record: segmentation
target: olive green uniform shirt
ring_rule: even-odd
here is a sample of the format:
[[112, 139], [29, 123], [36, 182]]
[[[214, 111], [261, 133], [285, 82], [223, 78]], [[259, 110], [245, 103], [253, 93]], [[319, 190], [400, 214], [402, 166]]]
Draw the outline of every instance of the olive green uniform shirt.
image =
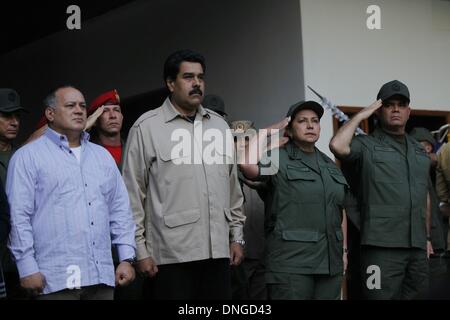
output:
[[404, 136], [404, 144], [398, 141], [378, 127], [371, 135], [355, 137], [352, 142], [350, 155], [342, 159], [354, 168], [359, 197], [358, 201], [361, 213], [361, 244], [385, 247], [412, 248], [411, 247], [426, 249], [426, 214], [430, 160], [425, 151], [419, 143], [408, 135]]
[[10, 150], [8, 151], [0, 151], [0, 178], [3, 185], [5, 187], [6, 182], [7, 170], [8, 165], [11, 158], [14, 152], [14, 150]]
[[317, 149], [313, 155], [307, 155], [290, 141], [285, 148], [279, 149], [279, 161], [278, 172], [273, 175], [259, 177], [268, 181], [270, 189], [266, 203], [270, 205], [266, 219], [267, 243], [266, 264], [267, 272], [266, 277], [269, 283], [277, 279], [271, 279], [271, 272], [274, 278], [281, 273], [302, 274], [314, 274], [335, 275], [343, 272], [342, 253], [343, 255], [342, 208], [348, 186], [344, 177], [333, 161]]

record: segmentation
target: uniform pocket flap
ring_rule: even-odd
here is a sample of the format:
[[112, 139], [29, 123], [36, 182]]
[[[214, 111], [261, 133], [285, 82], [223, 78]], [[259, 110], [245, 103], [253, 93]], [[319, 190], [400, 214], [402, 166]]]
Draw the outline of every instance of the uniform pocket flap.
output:
[[287, 166], [287, 176], [288, 180], [305, 180], [312, 181], [316, 180], [315, 173], [310, 170], [309, 168], [305, 167], [301, 167]]
[[167, 149], [161, 150], [160, 153], [160, 158], [164, 161], [179, 161], [183, 160], [183, 162], [185, 162], [191, 158], [191, 155], [176, 154], [174, 151], [172, 154], [172, 149], [168, 148]]
[[328, 168], [330, 167], [327, 168], [330, 174], [335, 175], [333, 174], [338, 175], [342, 175], [339, 169], [335, 168]]
[[400, 153], [395, 150], [394, 148], [386, 147], [375, 146], [374, 148], [375, 152], [373, 154], [373, 159], [375, 162], [386, 163], [390, 163], [399, 162], [401, 157], [400, 158]]
[[200, 216], [200, 212], [198, 208], [194, 210], [185, 211], [169, 214], [171, 215], [164, 216], [164, 224], [170, 228], [173, 228], [184, 225], [188, 224], [193, 223], [199, 220]]
[[421, 149], [415, 149], [415, 153], [419, 155], [426, 156], [424, 157], [429, 157], [425, 150]]
[[282, 236], [283, 240], [291, 241], [312, 242], [317, 242], [319, 239], [319, 235], [318, 231], [296, 229], [298, 230], [286, 230], [282, 232]]
[[395, 152], [397, 151], [393, 148], [389, 147], [378, 146], [374, 146], [374, 150], [377, 151], [391, 152]]
[[339, 174], [331, 174], [331, 176], [337, 183], [342, 184], [348, 186], [348, 184], [344, 176]]

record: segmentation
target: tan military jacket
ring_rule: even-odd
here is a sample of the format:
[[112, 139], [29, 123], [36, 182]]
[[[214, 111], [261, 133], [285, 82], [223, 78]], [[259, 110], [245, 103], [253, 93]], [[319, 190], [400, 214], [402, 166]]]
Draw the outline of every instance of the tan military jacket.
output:
[[[138, 260], [153, 256], [157, 264], [167, 264], [194, 261], [212, 258], [229, 258], [229, 246], [231, 241], [243, 239], [243, 226], [245, 219], [242, 211], [243, 197], [239, 184], [236, 164], [233, 164], [234, 154], [233, 148], [218, 148], [214, 154], [220, 158], [224, 164], [213, 164], [203, 161], [202, 153], [209, 154], [211, 150], [207, 135], [197, 134], [207, 132], [218, 132], [232, 140], [227, 123], [217, 114], [200, 106], [193, 124], [175, 109], [168, 98], [161, 107], [143, 114], [131, 128], [127, 141], [123, 166], [123, 177], [129, 193], [132, 209], [137, 226], [136, 233], [137, 255]], [[190, 133], [187, 138], [183, 133]], [[185, 151], [191, 149], [191, 154]]]
[[439, 200], [443, 202], [449, 202], [450, 171], [450, 144], [447, 143], [441, 147], [438, 152], [437, 156], [438, 160], [438, 164], [436, 170], [436, 190]]

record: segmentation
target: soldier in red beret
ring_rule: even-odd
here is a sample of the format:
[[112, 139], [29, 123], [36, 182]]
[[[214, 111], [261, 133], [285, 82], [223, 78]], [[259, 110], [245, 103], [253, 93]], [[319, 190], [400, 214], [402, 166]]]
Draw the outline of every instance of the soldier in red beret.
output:
[[93, 100], [87, 112], [90, 117], [87, 126], [88, 127], [92, 126], [91, 135], [91, 142], [101, 145], [109, 151], [115, 160], [119, 168], [121, 168], [124, 142], [121, 138], [121, 131], [123, 120], [123, 116], [121, 111], [120, 100], [117, 90], [115, 89], [102, 94]]
[[[125, 143], [121, 136], [121, 131], [123, 120], [123, 116], [121, 112], [120, 98], [116, 89], [104, 93], [95, 98], [91, 103], [87, 111], [88, 118], [85, 130], [89, 131], [91, 137], [90, 141], [104, 147], [108, 150], [115, 160], [117, 165], [121, 170], [123, 149]], [[114, 300], [131, 300], [142, 299], [143, 291], [143, 284], [141, 279], [134, 279], [136, 280], [126, 287], [115, 287]], [[113, 259], [116, 269], [120, 262], [117, 252], [113, 247]]]

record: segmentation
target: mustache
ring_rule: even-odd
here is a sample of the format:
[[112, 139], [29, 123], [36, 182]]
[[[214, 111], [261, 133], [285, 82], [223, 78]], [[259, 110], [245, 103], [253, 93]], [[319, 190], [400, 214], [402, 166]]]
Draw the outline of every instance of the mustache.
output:
[[198, 94], [202, 96], [203, 96], [203, 93], [201, 89], [199, 88], [194, 88], [193, 90], [189, 92], [189, 95]]

